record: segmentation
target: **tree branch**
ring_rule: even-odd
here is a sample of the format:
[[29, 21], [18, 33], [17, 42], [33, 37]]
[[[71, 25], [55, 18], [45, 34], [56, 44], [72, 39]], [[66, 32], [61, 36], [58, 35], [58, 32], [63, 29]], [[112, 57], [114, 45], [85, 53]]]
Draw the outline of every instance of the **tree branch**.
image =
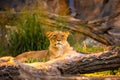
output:
[[[119, 28], [120, 27], [116, 28], [117, 27], [107, 25], [110, 21], [111, 25], [113, 22], [111, 21], [120, 16], [120, 12], [119, 12], [115, 14], [114, 14], [111, 16], [105, 17], [101, 19], [97, 19], [92, 21], [82, 21], [78, 19], [76, 19], [72, 17], [67, 16], [63, 16], [61, 17], [66, 20], [67, 26], [61, 22], [59, 20], [59, 24], [64, 25], [65, 27], [65, 28], [81, 33], [94, 39], [106, 45], [110, 45], [119, 46], [120, 44], [120, 35], [118, 31], [117, 32], [115, 31], [114, 32], [111, 30], [115, 29], [114, 30], [118, 30]], [[51, 26], [54, 26], [55, 24], [55, 20], [60, 17], [62, 16], [58, 16], [59, 15], [49, 13], [48, 16], [49, 14], [49, 23], [51, 23], [50, 27]], [[116, 35], [113, 35], [114, 34]]]

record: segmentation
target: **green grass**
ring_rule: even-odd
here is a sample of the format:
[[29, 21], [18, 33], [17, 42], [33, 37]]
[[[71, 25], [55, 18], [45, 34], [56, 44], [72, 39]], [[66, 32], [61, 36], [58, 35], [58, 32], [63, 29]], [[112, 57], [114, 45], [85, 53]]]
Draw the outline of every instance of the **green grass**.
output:
[[[0, 46], [0, 57], [5, 56], [6, 51], [5, 53], [3, 46]], [[6, 53], [6, 55], [7, 55], [7, 54]]]
[[25, 62], [27, 63], [31, 63], [38, 62], [46, 62], [50, 60], [46, 58], [44, 58], [42, 59], [37, 60], [39, 59], [29, 59]]
[[94, 46], [90, 47], [78, 47], [75, 49], [79, 52], [89, 53], [100, 52], [104, 51], [104, 47], [100, 46], [95, 47], [97, 46]]
[[114, 70], [110, 70], [106, 71], [97, 72], [86, 74], [82, 74], [82, 76], [98, 76], [96, 77], [103, 76], [114, 76], [112, 75], [120, 76], [120, 68], [117, 70], [118, 69]]
[[9, 37], [8, 40], [8, 44], [9, 54], [10, 52], [12, 56], [15, 56], [21, 53], [26, 51], [37, 50], [42, 50], [47, 49], [49, 45], [49, 41], [48, 40], [44, 34], [45, 34], [43, 29], [42, 28], [43, 25], [39, 23], [41, 22], [38, 21], [39, 15], [40, 14], [34, 13], [32, 14], [30, 14], [25, 17], [25, 18], [20, 21], [22, 22], [17, 23], [18, 26], [16, 31], [10, 30], [8, 32]]

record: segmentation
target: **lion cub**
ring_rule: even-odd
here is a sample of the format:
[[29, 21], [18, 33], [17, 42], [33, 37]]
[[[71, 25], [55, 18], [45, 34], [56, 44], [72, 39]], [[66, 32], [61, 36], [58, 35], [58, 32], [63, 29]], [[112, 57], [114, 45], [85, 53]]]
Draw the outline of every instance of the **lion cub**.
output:
[[52, 32], [50, 31], [46, 33], [46, 35], [48, 38], [50, 42], [49, 49], [48, 50], [34, 51], [26, 52], [19, 55], [15, 58], [17, 60], [21, 62], [24, 62], [30, 59], [38, 59], [36, 60], [45, 59], [54, 59], [59, 57], [63, 55], [64, 54], [68, 53], [69, 51], [73, 50], [72, 46], [71, 48], [67, 40], [69, 33], [70, 32], [65, 31], [67, 32], [58, 31], [54, 31]]

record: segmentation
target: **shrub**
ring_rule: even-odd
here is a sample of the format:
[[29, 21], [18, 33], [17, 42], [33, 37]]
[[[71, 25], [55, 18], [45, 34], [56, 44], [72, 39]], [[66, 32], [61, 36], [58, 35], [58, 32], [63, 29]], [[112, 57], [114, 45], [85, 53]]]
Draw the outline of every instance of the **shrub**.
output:
[[38, 22], [39, 15], [36, 13], [32, 13], [34, 14], [31, 14], [26, 17], [25, 17], [24, 21], [22, 18], [21, 22], [18, 23], [16, 24], [20, 26], [16, 28], [18, 29], [16, 30], [9, 30], [8, 33], [8, 48], [10, 50], [8, 50], [10, 54], [11, 52], [12, 56], [15, 56], [23, 52], [27, 51], [36, 50], [40, 50], [47, 49], [49, 44], [49, 42], [47, 38], [46, 38], [44, 34], [44, 30], [42, 28], [42, 24], [39, 23], [41, 22]]

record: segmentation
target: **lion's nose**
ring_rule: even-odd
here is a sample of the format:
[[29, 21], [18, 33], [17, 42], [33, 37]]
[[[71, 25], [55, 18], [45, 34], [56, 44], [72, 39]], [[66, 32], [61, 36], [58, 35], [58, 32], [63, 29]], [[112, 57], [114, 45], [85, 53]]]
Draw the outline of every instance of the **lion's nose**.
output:
[[62, 41], [58, 39], [57, 41]]

